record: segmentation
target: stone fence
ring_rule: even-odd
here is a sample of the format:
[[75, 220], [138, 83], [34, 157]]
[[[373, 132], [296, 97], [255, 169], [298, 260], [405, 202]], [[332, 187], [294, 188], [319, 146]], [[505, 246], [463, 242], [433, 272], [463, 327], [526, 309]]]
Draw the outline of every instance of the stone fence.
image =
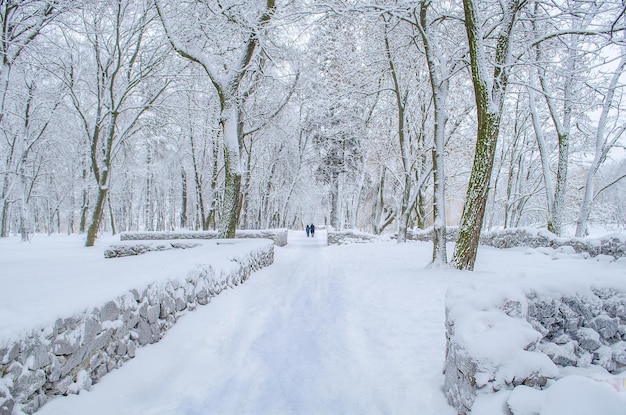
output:
[[[174, 231], [172, 232], [122, 232], [120, 235], [120, 241], [155, 240], [167, 240], [190, 239], [218, 239], [218, 231]], [[288, 229], [270, 229], [266, 230], [236, 230], [236, 238], [243, 238], [247, 239], [254, 238], [260, 238], [273, 240], [276, 246], [285, 246], [288, 242]]]
[[232, 259], [236, 263], [230, 270], [217, 272], [209, 265], [205, 265], [177, 279], [162, 283], [154, 283], [140, 290], [132, 290], [121, 296], [80, 314], [61, 318], [49, 326], [37, 328], [20, 339], [15, 339], [0, 344], [0, 415], [32, 414], [54, 396], [71, 394], [90, 387], [109, 372], [135, 356], [137, 348], [160, 340], [165, 332], [186, 312], [194, 310], [198, 305], [204, 305], [223, 290], [243, 283], [253, 271], [272, 264], [274, 256], [274, 247], [270, 242]]
[[[446, 304], [446, 335], [447, 339], [444, 390], [449, 402], [461, 414], [470, 414], [477, 398], [502, 391], [512, 390], [521, 385], [542, 389], [553, 380], [562, 377], [562, 367], [598, 367], [597, 372], [617, 374], [626, 369], [626, 291], [622, 282], [600, 288], [579, 287], [558, 289], [545, 287], [518, 291], [508, 288], [506, 294], [489, 296], [497, 289], [490, 288], [459, 294], [453, 290], [448, 293]], [[521, 413], [514, 406], [514, 400], [509, 399], [506, 404], [510, 413]]]
[[356, 230], [330, 231], [327, 232], [327, 241], [328, 245], [333, 245], [353, 243], [360, 243], [373, 241], [377, 236]]
[[[597, 238], [566, 238], [558, 237], [547, 230], [531, 228], [510, 228], [506, 229], [483, 232], [480, 238], [480, 244], [500, 248], [525, 247], [536, 248], [543, 247], [557, 249], [569, 248], [572, 253], [580, 253], [594, 257], [602, 255], [611, 256], [616, 259], [626, 256], [626, 234], [615, 234]], [[407, 232], [407, 240], [431, 241], [433, 232], [432, 228], [424, 230]], [[455, 241], [458, 236], [458, 227], [447, 227], [447, 241]]]
[[[511, 228], [486, 232], [481, 233], [480, 244], [500, 248], [525, 247], [536, 248], [543, 247], [563, 250], [567, 253], [579, 253], [590, 257], [603, 256], [617, 258], [626, 257], [626, 234], [616, 234], [605, 236], [601, 238], [561, 238], [545, 230], [530, 228]], [[346, 230], [342, 231], [328, 231], [328, 245], [351, 243], [368, 242], [381, 238], [378, 236], [354, 230]], [[407, 240], [430, 242], [433, 237], [433, 228], [422, 230], [407, 230]], [[455, 242], [458, 236], [458, 227], [447, 227], [446, 238], [448, 242]]]

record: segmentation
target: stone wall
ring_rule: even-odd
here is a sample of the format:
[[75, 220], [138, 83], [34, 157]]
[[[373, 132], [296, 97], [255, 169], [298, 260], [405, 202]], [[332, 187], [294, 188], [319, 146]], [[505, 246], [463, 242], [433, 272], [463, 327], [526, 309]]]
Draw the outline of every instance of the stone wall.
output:
[[240, 258], [233, 259], [238, 265], [231, 271], [218, 273], [208, 264], [187, 275], [166, 283], [150, 285], [141, 290], [134, 290], [81, 314], [58, 319], [55, 324], [37, 329], [22, 338], [0, 347], [0, 415], [32, 414], [53, 396], [72, 394], [90, 387], [109, 372], [135, 356], [137, 348], [160, 340], [164, 333], [174, 324], [181, 315], [209, 302], [211, 298], [225, 289], [242, 284], [254, 271], [273, 263], [274, 245], [268, 244], [261, 249], [257, 249]]
[[128, 256], [139, 255], [149, 252], [162, 251], [174, 249], [187, 249], [199, 246], [201, 244], [185, 241], [165, 241], [153, 242], [147, 241], [145, 242], [124, 242], [110, 245], [109, 247], [105, 249], [104, 254], [105, 258], [112, 258]]
[[[175, 231], [173, 232], [122, 232], [120, 235], [120, 241], [155, 240], [199, 239], [215, 239], [219, 236], [217, 231]], [[236, 230], [236, 238], [261, 238], [273, 240], [276, 246], [285, 246], [288, 242], [288, 229], [269, 229], [267, 230]]]
[[[469, 414], [478, 395], [513, 389], [520, 385], [542, 388], [552, 379], [560, 378], [560, 368], [568, 366], [587, 367], [598, 366], [613, 374], [621, 373], [626, 367], [626, 293], [622, 283], [621, 288], [582, 289], [578, 292], [563, 294], [546, 291], [527, 291], [522, 295], [499, 301], [498, 306], [490, 308], [484, 304], [471, 304], [477, 293], [447, 301], [446, 310], [446, 333], [447, 339], [444, 390], [449, 401], [457, 410], [459, 414]], [[501, 348], [494, 351], [490, 347]]]
[[[610, 256], [616, 259], [626, 256], [626, 235], [615, 234], [599, 238], [560, 238], [546, 230], [530, 228], [511, 228], [481, 233], [480, 244], [500, 248], [524, 247], [537, 248], [542, 247], [555, 249], [560, 248], [569, 248], [572, 253], [580, 253], [594, 257], [602, 255]], [[432, 241], [433, 233], [432, 228], [422, 230], [407, 230], [407, 240]], [[458, 227], [447, 227], [447, 240], [453, 242], [458, 236]]]
[[328, 245], [333, 245], [353, 243], [357, 243], [370, 242], [378, 237], [375, 235], [366, 233], [355, 230], [331, 231], [329, 230], [327, 233], [327, 241]]

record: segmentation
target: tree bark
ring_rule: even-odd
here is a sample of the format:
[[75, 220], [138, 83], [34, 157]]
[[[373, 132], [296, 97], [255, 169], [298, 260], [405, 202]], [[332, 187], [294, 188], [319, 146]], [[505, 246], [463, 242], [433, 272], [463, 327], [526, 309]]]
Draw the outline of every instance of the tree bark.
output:
[[427, 12], [431, 1], [423, 1], [420, 6], [419, 28], [421, 35], [428, 67], [433, 100], [434, 108], [434, 144], [432, 150], [433, 174], [433, 213], [434, 217], [433, 232], [433, 251], [431, 265], [438, 266], [447, 263], [446, 236], [445, 188], [444, 148], [445, 144], [445, 130], [448, 116], [447, 111], [448, 77], [443, 56], [439, 56], [439, 64], [437, 64], [437, 53], [431, 39], [430, 31], [427, 20]]
[[476, 0], [464, 0], [465, 24], [469, 44], [472, 80], [474, 86], [477, 116], [477, 135], [474, 159], [459, 229], [459, 236], [456, 244], [452, 262], [457, 269], [466, 270], [473, 270], [476, 258], [488, 195], [506, 88], [508, 80], [508, 71], [507, 67], [512, 32], [516, 16], [524, 0], [511, 0], [506, 3], [500, 31], [497, 40], [493, 78], [489, 79], [482, 34], [477, 8]]

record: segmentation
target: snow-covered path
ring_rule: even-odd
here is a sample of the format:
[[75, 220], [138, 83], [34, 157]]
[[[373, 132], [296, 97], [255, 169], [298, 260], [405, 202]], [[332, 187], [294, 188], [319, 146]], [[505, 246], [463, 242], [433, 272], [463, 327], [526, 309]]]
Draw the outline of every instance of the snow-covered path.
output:
[[416, 413], [446, 415], [456, 413], [447, 403], [441, 389], [445, 345], [444, 328], [444, 298], [449, 278], [433, 282], [433, 272], [424, 273], [429, 278], [420, 278], [419, 273], [430, 254], [430, 244], [414, 245], [407, 249], [394, 244], [363, 245], [357, 250], [352, 247], [325, 247], [325, 233], [319, 232], [315, 239], [304, 237], [304, 233], [290, 233], [288, 247], [277, 249], [275, 265], [256, 273], [241, 287], [223, 293], [206, 306], [184, 316], [159, 343], [140, 349], [136, 358], [108, 375], [88, 393], [53, 400], [39, 411], [44, 414], [352, 414]]

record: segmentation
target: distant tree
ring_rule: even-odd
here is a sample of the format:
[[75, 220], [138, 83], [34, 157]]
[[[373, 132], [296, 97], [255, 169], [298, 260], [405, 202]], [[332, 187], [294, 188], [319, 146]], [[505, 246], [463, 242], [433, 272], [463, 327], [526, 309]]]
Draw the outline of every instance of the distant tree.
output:
[[[12, 81], [12, 71], [17, 61], [24, 53], [47, 25], [66, 9], [71, 2], [67, 0], [33, 0], [29, 1], [7, 0], [1, 0], [0, 6], [0, 129], [5, 119], [7, 97], [11, 95]], [[14, 175], [7, 172], [14, 170], [14, 166], [19, 163], [23, 155], [16, 152], [17, 148], [13, 145], [9, 144], [9, 148], [4, 152], [0, 174], [2, 181], [0, 185], [0, 237], [7, 237], [9, 230], [8, 226], [10, 198], [10, 190]], [[9, 136], [9, 143], [12, 141]]]

